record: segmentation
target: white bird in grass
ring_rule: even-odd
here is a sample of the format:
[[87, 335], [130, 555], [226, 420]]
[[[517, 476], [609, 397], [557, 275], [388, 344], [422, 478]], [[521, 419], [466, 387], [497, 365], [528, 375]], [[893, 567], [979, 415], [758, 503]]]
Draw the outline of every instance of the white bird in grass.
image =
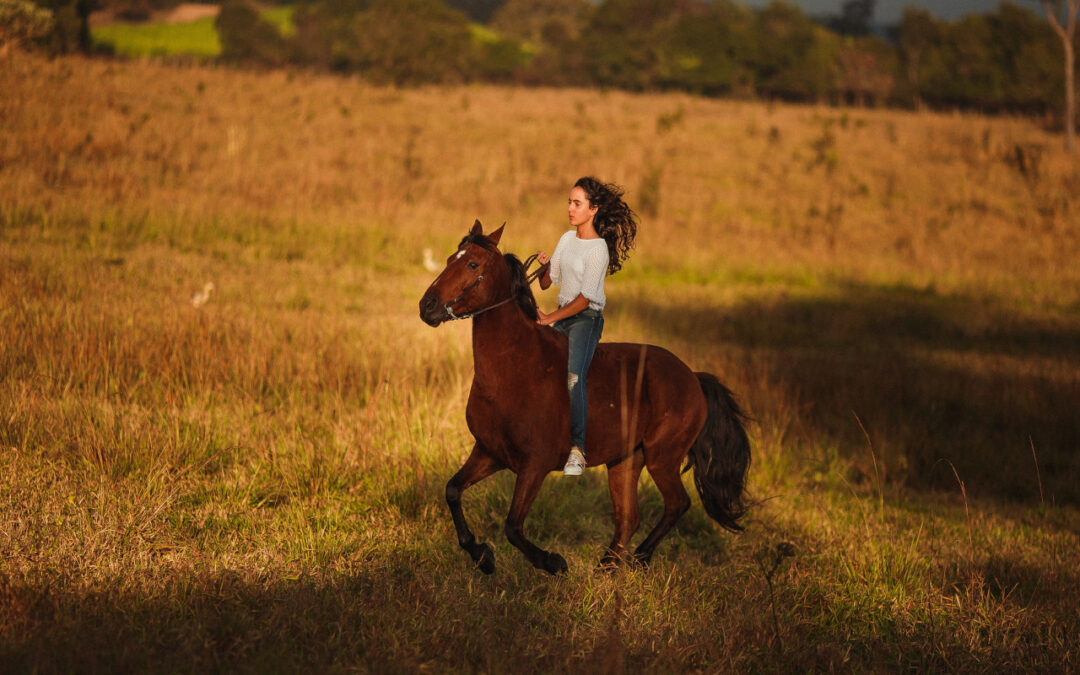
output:
[[207, 282], [204, 286], [202, 290], [194, 294], [191, 299], [192, 307], [199, 308], [208, 302], [214, 289], [214, 284], [211, 282]]
[[426, 247], [423, 251], [423, 266], [430, 272], [438, 272], [441, 268], [438, 263], [434, 260], [432, 250], [432, 249]]

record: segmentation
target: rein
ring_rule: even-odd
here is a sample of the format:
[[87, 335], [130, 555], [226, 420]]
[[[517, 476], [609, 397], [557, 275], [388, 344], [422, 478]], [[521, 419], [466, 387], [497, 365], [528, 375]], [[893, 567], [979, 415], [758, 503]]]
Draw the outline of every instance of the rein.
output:
[[[526, 274], [526, 284], [529, 285], [534, 281], [540, 278], [543, 274], [550, 266], [550, 262], [539, 266], [535, 271]], [[536, 261], [538, 254], [533, 254], [527, 258], [523, 265], [524, 270], [528, 272], [528, 268]]]
[[[495, 309], [514, 300], [513, 295], [503, 300], [473, 312], [457, 316], [452, 310], [452, 306], [460, 301], [469, 293], [478, 286], [485, 276], [482, 272], [472, 285], [463, 290], [455, 299], [444, 305], [445, 310], [452, 320], [467, 319], [473, 318], [488, 311]], [[526, 275], [526, 285], [530, 285], [544, 273], [550, 264], [544, 264]], [[525, 272], [535, 261], [538, 254], [533, 254], [527, 258], [523, 265]]]

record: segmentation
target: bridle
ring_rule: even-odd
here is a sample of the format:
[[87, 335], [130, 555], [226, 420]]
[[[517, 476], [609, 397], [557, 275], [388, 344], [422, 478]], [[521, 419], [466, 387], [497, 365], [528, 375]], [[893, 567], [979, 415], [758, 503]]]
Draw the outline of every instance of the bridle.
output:
[[[453, 312], [452, 307], [463, 299], [477, 287], [484, 278], [484, 274], [491, 257], [484, 264], [484, 268], [473, 283], [467, 287], [454, 299], [444, 305], [444, 309], [452, 320], [469, 319], [509, 303], [514, 300], [514, 295], [478, 310], [466, 314], [458, 315]], [[530, 284], [541, 276], [549, 264], [543, 264], [531, 273], [526, 274], [526, 285]], [[538, 254], [534, 254], [527, 258], [523, 265], [526, 272], [536, 259]]]
[[478, 286], [484, 277], [484, 273], [482, 272], [473, 283], [465, 289], [454, 299], [443, 306], [451, 320], [469, 319], [506, 304], [513, 300], [513, 296], [478, 310], [466, 314], [458, 315], [453, 312], [452, 306], [461, 301], [464, 297]]

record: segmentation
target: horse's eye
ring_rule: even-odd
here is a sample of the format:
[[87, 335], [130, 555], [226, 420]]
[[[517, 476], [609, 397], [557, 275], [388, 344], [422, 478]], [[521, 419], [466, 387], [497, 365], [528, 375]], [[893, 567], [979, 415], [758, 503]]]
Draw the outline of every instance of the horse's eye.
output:
[[468, 269], [477, 269], [479, 266], [477, 262], [473, 261], [472, 261], [467, 264]]

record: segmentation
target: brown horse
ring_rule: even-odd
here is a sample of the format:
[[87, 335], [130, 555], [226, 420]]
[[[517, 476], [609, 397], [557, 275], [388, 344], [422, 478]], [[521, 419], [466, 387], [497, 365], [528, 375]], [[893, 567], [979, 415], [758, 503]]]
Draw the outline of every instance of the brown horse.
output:
[[[567, 571], [564, 557], [536, 546], [523, 534], [524, 521], [547, 473], [562, 469], [570, 451], [567, 339], [555, 330], [537, 325], [536, 303], [521, 262], [512, 255], [503, 256], [497, 247], [503, 227], [485, 236], [478, 220], [419, 302], [420, 317], [432, 327], [451, 319], [472, 318], [474, 376], [465, 418], [476, 443], [465, 463], [446, 485], [446, 497], [461, 545], [485, 574], [494, 572], [494, 555], [489, 545], [477, 542], [464, 517], [460, 497], [466, 488], [502, 469], [509, 468], [517, 477], [504, 531], [508, 539], [536, 567], [553, 574]], [[728, 389], [709, 373], [695, 373], [669, 351], [653, 346], [601, 342], [588, 372], [587, 459], [589, 466], [606, 465], [614, 508], [615, 534], [600, 563], [605, 566], [621, 562], [639, 524], [637, 486], [641, 469], [645, 466], [663, 497], [664, 513], [647, 538], [636, 548], [632, 561], [647, 564], [657, 546], [691, 504], [680, 477], [680, 466], [687, 457], [706, 512], [727, 530], [741, 531], [738, 521], [745, 511], [744, 486], [750, 459], [750, 445], [742, 423], [744, 417]]]

